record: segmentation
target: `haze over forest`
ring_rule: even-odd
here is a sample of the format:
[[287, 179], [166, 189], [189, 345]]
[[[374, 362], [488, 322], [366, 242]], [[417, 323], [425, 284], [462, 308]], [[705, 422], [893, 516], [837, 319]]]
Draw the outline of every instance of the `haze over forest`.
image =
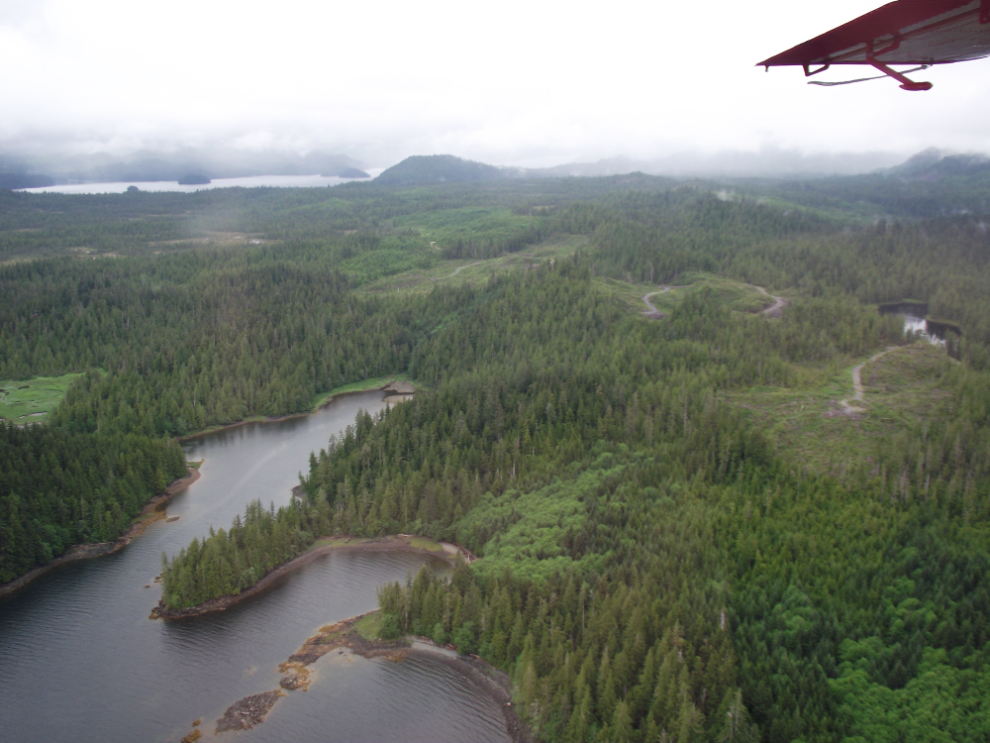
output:
[[[352, 171], [381, 169], [396, 163], [366, 161], [350, 156], [311, 151], [300, 154], [278, 150], [239, 150], [228, 148], [186, 148], [170, 151], [145, 150], [119, 155], [101, 152], [74, 155], [50, 151], [39, 154], [0, 153], [0, 175], [27, 174], [44, 177], [46, 184], [176, 180], [190, 173], [203, 173], [212, 178], [232, 178], [263, 175], [343, 175]], [[796, 151], [766, 149], [758, 152], [731, 151], [708, 155], [685, 152], [651, 160], [622, 156], [600, 159], [596, 161], [563, 163], [544, 168], [524, 168], [515, 163], [502, 164], [503, 168], [519, 175], [554, 177], [563, 176], [599, 176], [638, 172], [659, 175], [684, 176], [735, 176], [850, 175], [870, 172], [899, 164], [906, 158], [898, 154], [879, 152], [827, 154], [806, 154]]]

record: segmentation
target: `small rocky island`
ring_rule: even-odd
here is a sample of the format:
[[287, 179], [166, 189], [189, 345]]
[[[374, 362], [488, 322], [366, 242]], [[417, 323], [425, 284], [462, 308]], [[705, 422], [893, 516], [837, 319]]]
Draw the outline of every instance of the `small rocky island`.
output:
[[[474, 656], [451, 654], [450, 649], [437, 648], [429, 639], [407, 637], [391, 640], [378, 639], [377, 610], [323, 627], [277, 668], [283, 675], [279, 683], [280, 688], [248, 696], [230, 706], [216, 722], [215, 735], [237, 730], [248, 730], [263, 722], [275, 704], [289, 692], [300, 690], [307, 691], [311, 681], [311, 665], [329, 653], [355, 654], [368, 659], [379, 658], [400, 662], [412, 657], [429, 657], [435, 662], [442, 663], [455, 672], [465, 684], [474, 685], [492, 697], [501, 710], [510, 740], [514, 743], [531, 743], [532, 737], [527, 727], [520, 719], [511, 702], [511, 684], [508, 676]], [[196, 720], [191, 733], [181, 740], [185, 743], [195, 743], [202, 735], [197, 728], [202, 720]]]
[[244, 698], [227, 709], [223, 717], [217, 721], [216, 732], [217, 734], [233, 730], [244, 730], [249, 729], [262, 722], [275, 703], [283, 694], [276, 690], [261, 693]]

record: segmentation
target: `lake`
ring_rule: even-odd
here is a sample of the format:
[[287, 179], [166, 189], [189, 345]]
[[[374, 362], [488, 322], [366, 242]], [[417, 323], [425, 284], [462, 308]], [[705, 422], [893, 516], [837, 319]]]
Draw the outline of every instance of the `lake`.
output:
[[[143, 191], [159, 192], [164, 191], [193, 192], [205, 189], [240, 187], [282, 187], [286, 188], [334, 186], [353, 181], [367, 181], [371, 179], [355, 179], [316, 175], [270, 175], [235, 178], [213, 179], [210, 184], [192, 185], [181, 185], [174, 181], [161, 181], [151, 182], [129, 181], [101, 183], [68, 184], [26, 189], [20, 190], [27, 193], [97, 194], [108, 193], [123, 193], [132, 185]], [[374, 177], [381, 173], [383, 169], [379, 168], [366, 171]]]
[[[278, 582], [272, 589], [227, 611], [174, 623], [148, 619], [161, 594], [157, 583], [162, 551], [172, 555], [210, 527], [225, 529], [250, 500], [286, 504], [311, 454], [352, 423], [360, 408], [375, 414], [385, 406], [383, 392], [345, 395], [311, 416], [226, 429], [188, 441], [184, 447], [189, 460], [205, 459], [200, 479], [168, 505], [168, 515], [181, 517], [175, 522], [158, 521], [119, 554], [61, 566], [0, 603], [0, 730], [7, 741], [30, 742], [177, 741], [190, 732], [192, 721], [201, 718], [207, 734], [226, 708], [243, 697], [278, 688], [278, 667], [319, 627], [377, 608], [376, 588], [384, 582], [403, 579], [426, 564], [441, 572], [450, 569], [436, 557], [405, 553], [341, 553], [326, 555]], [[400, 663], [331, 654], [316, 663], [309, 692], [291, 692], [276, 705], [265, 722], [249, 732], [224, 734], [226, 740], [329, 741], [469, 741], [503, 743], [509, 740], [498, 704], [472, 688], [440, 661], [412, 657]]]

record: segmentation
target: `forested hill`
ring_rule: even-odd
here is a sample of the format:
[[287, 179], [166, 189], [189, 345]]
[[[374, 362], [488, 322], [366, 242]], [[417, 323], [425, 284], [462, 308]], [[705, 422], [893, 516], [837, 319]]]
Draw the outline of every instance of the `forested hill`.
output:
[[[256, 503], [230, 525], [213, 525], [163, 567], [163, 601], [172, 609], [239, 592], [325, 535], [368, 536], [400, 532], [456, 540], [480, 557], [444, 582], [427, 573], [381, 590], [384, 627], [448, 640], [510, 672], [521, 713], [542, 741], [680, 741], [985, 740], [990, 734], [990, 313], [990, 243], [983, 213], [866, 223], [853, 201], [811, 205], [638, 175], [617, 178], [482, 182], [401, 189], [370, 182], [336, 189], [236, 191], [194, 195], [140, 194], [73, 200], [0, 194], [5, 255], [61, 250], [57, 259], [22, 260], [0, 267], [0, 380], [82, 372], [45, 427], [7, 430], [5, 461], [42, 461], [57, 477], [16, 479], [16, 492], [0, 492], [0, 555], [6, 576], [86, 532], [110, 533], [122, 519], [108, 499], [135, 500], [136, 486], [164, 476], [173, 451], [162, 438], [247, 416], [308, 410], [336, 386], [400, 371], [418, 383], [417, 398], [373, 419], [367, 414], [310, 460], [302, 501], [277, 511]], [[879, 315], [877, 303], [913, 299], [960, 329], [942, 348], [904, 337], [900, 319]], [[789, 300], [780, 318], [763, 314], [773, 302], [760, 288]], [[853, 400], [852, 368], [861, 365], [862, 401]], [[130, 473], [122, 453], [146, 446]], [[60, 482], [71, 480], [86, 492], [63, 496]], [[645, 294], [661, 309], [646, 318]]]
[[445, 183], [457, 183], [498, 180], [504, 177], [503, 171], [493, 166], [466, 160], [450, 155], [432, 155], [430, 156], [411, 156], [382, 172], [376, 180], [382, 185], [397, 186], [422, 185]]
[[5, 189], [14, 189], [33, 188], [51, 186], [55, 184], [54, 178], [44, 175], [33, 174], [14, 172], [4, 172], [0, 169], [0, 190]]
[[990, 171], [990, 157], [979, 154], [958, 155], [945, 153], [935, 148], [930, 148], [910, 158], [902, 164], [886, 170], [886, 174], [909, 179], [936, 180], [953, 176], [973, 176]]
[[861, 217], [872, 219], [879, 217], [913, 220], [961, 214], [980, 215], [990, 212], [990, 158], [982, 155], [945, 155], [935, 150], [928, 150], [917, 155], [899, 166], [875, 173], [853, 176], [780, 180], [770, 179], [739, 179], [734, 182], [754, 195], [758, 193], [808, 208], [858, 213]]

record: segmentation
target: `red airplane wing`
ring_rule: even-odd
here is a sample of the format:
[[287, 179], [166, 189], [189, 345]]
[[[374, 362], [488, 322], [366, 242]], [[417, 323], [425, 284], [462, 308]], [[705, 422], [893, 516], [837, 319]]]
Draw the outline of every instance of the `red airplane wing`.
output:
[[972, 60], [990, 56], [990, 0], [897, 0], [760, 63], [763, 67], [796, 65], [804, 68], [806, 75], [814, 74], [834, 65], [871, 65], [905, 83], [900, 86], [910, 90], [929, 89], [931, 84], [912, 82], [890, 69], [888, 65], [930, 65]]

